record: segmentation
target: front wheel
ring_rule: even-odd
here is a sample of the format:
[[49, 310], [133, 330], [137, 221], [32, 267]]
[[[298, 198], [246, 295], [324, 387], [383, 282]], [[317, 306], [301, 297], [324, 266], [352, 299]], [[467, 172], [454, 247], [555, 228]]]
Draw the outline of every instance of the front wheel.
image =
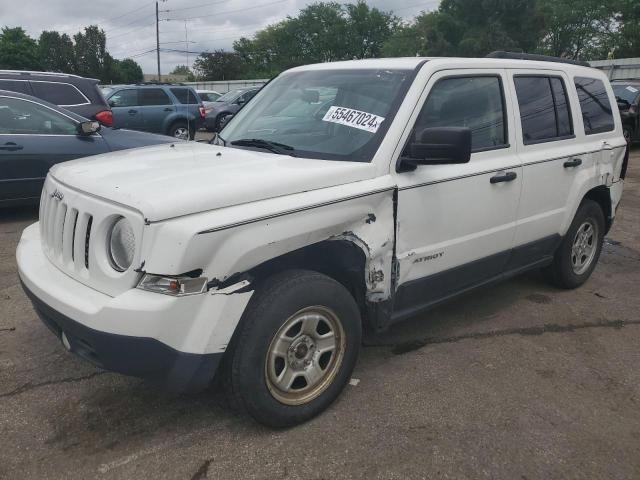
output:
[[566, 235], [555, 253], [553, 262], [546, 270], [547, 275], [553, 284], [561, 288], [571, 289], [580, 286], [588, 279], [595, 268], [600, 255], [604, 237], [605, 219], [601, 207], [594, 201], [586, 199], [581, 204]]
[[225, 360], [225, 385], [231, 404], [239, 407], [259, 422], [274, 427], [285, 427], [301, 423], [319, 414], [335, 400], [349, 380], [357, 359], [361, 338], [361, 324], [359, 310], [352, 296], [340, 283], [320, 273], [302, 270], [292, 270], [272, 277], [263, 283], [255, 293], [241, 322], [231, 350]]

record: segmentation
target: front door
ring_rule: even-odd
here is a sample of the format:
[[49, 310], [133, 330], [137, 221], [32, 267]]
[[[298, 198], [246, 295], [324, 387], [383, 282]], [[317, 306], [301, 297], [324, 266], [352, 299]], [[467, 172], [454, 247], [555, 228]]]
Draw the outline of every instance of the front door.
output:
[[431, 77], [419, 103], [421, 107], [415, 118], [410, 138], [426, 127], [469, 127], [472, 131], [472, 152], [470, 163], [453, 165], [421, 165], [414, 171], [397, 174], [398, 189], [397, 234], [396, 252], [399, 265], [393, 320], [397, 321], [448, 297], [499, 276], [505, 269], [513, 247], [516, 217], [522, 186], [522, 169], [514, 145], [513, 110], [505, 99], [509, 91], [504, 70], [441, 71]]
[[71, 119], [41, 104], [21, 98], [2, 96], [0, 100], [0, 204], [15, 201], [38, 200], [44, 180], [51, 166], [64, 161], [108, 151], [104, 141], [100, 135], [78, 136], [77, 123]]

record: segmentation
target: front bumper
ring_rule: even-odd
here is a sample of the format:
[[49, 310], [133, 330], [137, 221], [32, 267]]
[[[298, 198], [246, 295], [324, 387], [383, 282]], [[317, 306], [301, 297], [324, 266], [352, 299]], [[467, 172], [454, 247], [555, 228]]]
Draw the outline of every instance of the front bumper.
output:
[[197, 354], [180, 352], [152, 338], [112, 334], [92, 329], [62, 314], [40, 300], [22, 283], [23, 289], [31, 301], [37, 314], [46, 326], [60, 339], [63, 331], [68, 342], [71, 352], [98, 367], [115, 372], [147, 379], [160, 383], [168, 389], [175, 391], [197, 391], [203, 389], [211, 382], [222, 358], [223, 353]]
[[227, 295], [211, 292], [183, 297], [173, 297], [134, 288], [114, 297], [99, 292], [70, 277], [49, 261], [41, 248], [38, 223], [24, 229], [16, 254], [20, 279], [39, 316], [50, 329], [59, 336], [65, 332], [74, 353], [100, 367], [120, 373], [147, 378], [162, 382], [172, 390], [198, 389], [209, 383], [213, 376], [238, 322], [253, 292], [234, 293]]

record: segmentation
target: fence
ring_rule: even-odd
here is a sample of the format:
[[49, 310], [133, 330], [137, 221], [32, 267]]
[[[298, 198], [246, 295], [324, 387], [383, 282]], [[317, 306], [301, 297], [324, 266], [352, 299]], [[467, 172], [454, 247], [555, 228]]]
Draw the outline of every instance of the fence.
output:
[[189, 85], [198, 90], [212, 90], [223, 93], [236, 89], [263, 85], [269, 80], [265, 79], [257, 79], [253, 80], [239, 80], [217, 81], [193, 82], [184, 82], [185, 85]]
[[626, 59], [600, 60], [589, 62], [592, 67], [603, 70], [608, 76], [609, 80], [624, 79], [640, 79], [640, 58], [627, 58]]

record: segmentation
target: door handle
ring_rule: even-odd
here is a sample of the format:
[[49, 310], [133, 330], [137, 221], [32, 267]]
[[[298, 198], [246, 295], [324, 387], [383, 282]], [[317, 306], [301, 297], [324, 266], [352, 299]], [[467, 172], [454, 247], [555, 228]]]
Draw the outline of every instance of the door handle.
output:
[[1, 146], [0, 145], [0, 150], [15, 151], [24, 149], [22, 145], [17, 145], [16, 143], [12, 142], [8, 142]]
[[169, 107], [168, 107], [164, 109], [165, 112], [169, 112], [173, 111], [173, 109]]
[[131, 115], [133, 115], [137, 113], [137, 110], [132, 109], [127, 112]]
[[563, 165], [564, 168], [568, 168], [580, 166], [582, 164], [582, 160], [579, 158], [573, 158], [569, 160], [564, 162]]
[[490, 178], [490, 183], [493, 184], [504, 182], [509, 182], [514, 180], [518, 177], [517, 176], [516, 172], [509, 171], [507, 172], [500, 172]]

